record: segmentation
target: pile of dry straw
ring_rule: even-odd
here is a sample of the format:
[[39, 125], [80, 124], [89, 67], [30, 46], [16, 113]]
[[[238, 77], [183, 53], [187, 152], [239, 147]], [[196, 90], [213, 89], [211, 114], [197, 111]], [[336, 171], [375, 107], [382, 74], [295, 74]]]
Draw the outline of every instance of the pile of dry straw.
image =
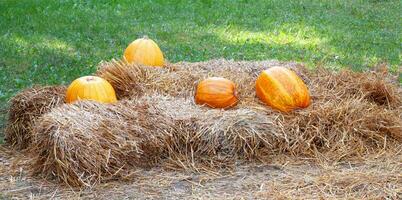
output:
[[[214, 60], [206, 62], [169, 64], [164, 68], [152, 68], [127, 64], [121, 61], [114, 61], [101, 63], [96, 74], [108, 80], [114, 87], [120, 100], [117, 104], [101, 104], [94, 102], [80, 102], [70, 105], [63, 104], [64, 88], [58, 87], [49, 87], [26, 90], [15, 97], [11, 103], [9, 124], [6, 134], [8, 143], [21, 147], [28, 147], [27, 151], [34, 157], [32, 164], [34, 173], [46, 177], [51, 177], [73, 186], [89, 186], [113, 178], [123, 178], [129, 176], [130, 169], [138, 167], [151, 167], [162, 162], [170, 166], [196, 170], [203, 167], [223, 167], [232, 165], [236, 160], [262, 160], [279, 154], [333, 161], [364, 158], [365, 155], [383, 150], [398, 151], [402, 138], [402, 90], [390, 75], [381, 73], [356, 73], [349, 71], [334, 72], [322, 69], [310, 71], [299, 65], [292, 63], [281, 63], [272, 61], [250, 62], [238, 62], [222, 60]], [[260, 103], [255, 96], [254, 87], [255, 79], [263, 69], [277, 65], [291, 68], [303, 78], [310, 90], [313, 104], [308, 108], [287, 114], [274, 111]], [[240, 102], [234, 109], [224, 110], [211, 109], [194, 104], [193, 99], [194, 89], [197, 82], [209, 76], [223, 76], [236, 82], [240, 96]]]

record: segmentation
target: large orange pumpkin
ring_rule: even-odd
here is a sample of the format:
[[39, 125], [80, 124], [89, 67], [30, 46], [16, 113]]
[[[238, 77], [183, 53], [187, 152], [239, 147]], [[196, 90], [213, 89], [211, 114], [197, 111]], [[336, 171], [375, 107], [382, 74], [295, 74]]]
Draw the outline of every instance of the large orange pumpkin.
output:
[[227, 79], [219, 77], [212, 77], [202, 81], [198, 84], [195, 96], [195, 101], [197, 104], [206, 105], [213, 108], [228, 108], [233, 106], [237, 104], [238, 100], [236, 92], [236, 88], [235, 84], [231, 81]]
[[124, 54], [124, 58], [130, 63], [136, 63], [149, 66], [158, 66], [162, 67], [164, 63], [164, 59], [163, 54], [159, 47], [154, 41], [150, 39], [146, 36], [143, 37], [134, 41], [125, 49]]
[[93, 76], [84, 76], [73, 81], [68, 88], [66, 94], [66, 102], [71, 103], [77, 100], [92, 100], [97, 101], [103, 103], [112, 103], [117, 101], [114, 89], [110, 83], [103, 79], [99, 77]]
[[272, 67], [262, 72], [257, 79], [256, 84], [256, 94], [259, 98], [262, 101], [273, 108], [284, 112], [288, 112], [297, 108], [304, 108], [310, 106], [310, 97], [309, 92], [307, 87], [301, 78], [297, 76], [297, 74], [291, 70], [283, 67]]

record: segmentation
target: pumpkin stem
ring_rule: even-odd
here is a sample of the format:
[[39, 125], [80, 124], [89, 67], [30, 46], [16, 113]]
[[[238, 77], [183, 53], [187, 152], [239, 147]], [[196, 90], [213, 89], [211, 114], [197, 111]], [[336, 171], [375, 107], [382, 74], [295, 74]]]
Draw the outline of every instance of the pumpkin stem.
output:
[[149, 38], [146, 34], [145, 36], [144, 34], [143, 39], [149, 39]]
[[89, 78], [88, 76], [86, 80], [88, 81], [92, 81], [96, 79], [95, 78], [91, 76]]
[[237, 99], [238, 95], [238, 94], [236, 90], [235, 89], [233, 94], [235, 98], [236, 97]]

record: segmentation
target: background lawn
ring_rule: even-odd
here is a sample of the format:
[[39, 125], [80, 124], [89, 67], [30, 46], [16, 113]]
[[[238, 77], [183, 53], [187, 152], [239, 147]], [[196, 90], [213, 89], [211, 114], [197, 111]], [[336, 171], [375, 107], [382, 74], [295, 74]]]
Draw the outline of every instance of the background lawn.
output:
[[[0, 0], [0, 104], [3, 111], [7, 106], [8, 99], [22, 89], [37, 84], [67, 84], [77, 77], [95, 72], [95, 66], [102, 60], [121, 57], [124, 48], [133, 40], [146, 34], [159, 44], [168, 60], [172, 62], [185, 61], [200, 61], [223, 57], [228, 59], [243, 60], [252, 60], [275, 59], [286, 61], [294, 60], [306, 63], [311, 67], [319, 65], [334, 68], [347, 67], [357, 70], [363, 70], [382, 62], [387, 62], [394, 72], [401, 66], [402, 35], [401, 30], [401, 0], [317, 0], [301, 1], [265, 0], [219, 1], [205, 0], [201, 1], [157, 0], [130, 1], [104, 0], [85, 1], [81, 0], [62, 0], [58, 1], [46, 0], [37, 1], [19, 0]], [[0, 129], [4, 124], [4, 113], [0, 118]]]

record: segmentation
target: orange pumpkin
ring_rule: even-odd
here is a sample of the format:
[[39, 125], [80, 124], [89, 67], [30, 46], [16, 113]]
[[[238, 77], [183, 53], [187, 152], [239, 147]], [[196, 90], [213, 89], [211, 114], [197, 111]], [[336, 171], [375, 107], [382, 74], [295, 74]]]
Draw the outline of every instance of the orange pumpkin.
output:
[[297, 76], [297, 74], [291, 70], [283, 67], [272, 67], [272, 68], [265, 70], [261, 73], [257, 79], [256, 84], [256, 94], [262, 102], [275, 109], [286, 112], [299, 108], [307, 108], [310, 104], [310, 97], [309, 92], [307, 87], [301, 78]]
[[125, 49], [124, 53], [124, 57], [128, 62], [129, 63], [136, 63], [148, 66], [157, 66], [162, 67], [164, 63], [164, 59], [163, 54], [159, 47], [154, 41], [150, 39], [146, 36], [143, 37], [134, 41]]
[[92, 100], [97, 101], [103, 103], [112, 103], [117, 101], [116, 97], [115, 92], [111, 84], [102, 78], [94, 76], [84, 76], [73, 81], [68, 88], [66, 94], [66, 102], [71, 103], [77, 100]]
[[202, 81], [198, 84], [195, 96], [195, 101], [197, 104], [206, 105], [213, 108], [229, 108], [236, 105], [238, 101], [235, 84], [231, 81], [227, 79], [219, 77], [212, 77]]

